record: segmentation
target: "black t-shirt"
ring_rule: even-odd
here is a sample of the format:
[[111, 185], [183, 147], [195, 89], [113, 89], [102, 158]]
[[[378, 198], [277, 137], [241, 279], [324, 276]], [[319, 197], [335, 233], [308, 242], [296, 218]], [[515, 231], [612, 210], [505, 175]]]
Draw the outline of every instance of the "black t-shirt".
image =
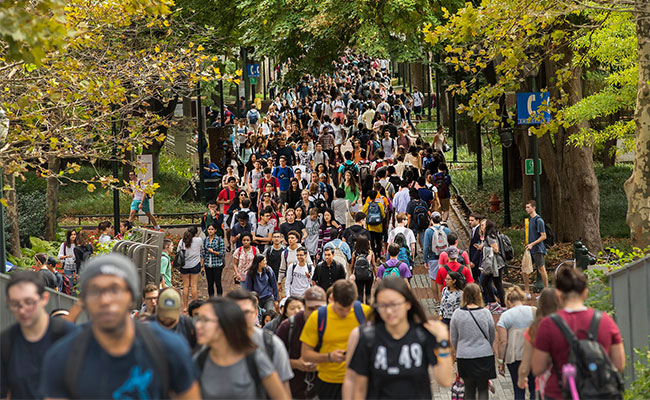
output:
[[[8, 328], [11, 342], [11, 354], [9, 359], [8, 366], [3, 365], [0, 369], [0, 398], [6, 398], [8, 393], [11, 392], [11, 399], [42, 399], [44, 396], [39, 387], [38, 383], [40, 378], [43, 361], [45, 354], [55, 341], [51, 322], [43, 338], [36, 342], [30, 342], [25, 339], [17, 323]], [[79, 328], [75, 325], [68, 322], [64, 323], [66, 334], [77, 331]]]
[[280, 225], [280, 233], [282, 233], [286, 241], [287, 240], [288, 242], [288, 236], [287, 236], [290, 231], [294, 230], [297, 231], [302, 237], [302, 230], [306, 228], [302, 221], [297, 220], [292, 223], [285, 222]]
[[[437, 358], [434, 352], [436, 342], [435, 337], [422, 327], [418, 328], [413, 324], [405, 335], [400, 339], [396, 340], [387, 332], [383, 323], [375, 325], [375, 337], [374, 344], [370, 350], [367, 343], [369, 339], [361, 332], [358, 344], [348, 367], [361, 375], [369, 377], [367, 399], [431, 399], [430, 379], [428, 373], [428, 366], [437, 364]], [[420, 339], [420, 335], [425, 338], [424, 343]], [[417, 333], [416, 329], [421, 330], [421, 335]]]
[[326, 261], [322, 261], [315, 267], [314, 276], [314, 281], [322, 288], [326, 290], [333, 285], [335, 281], [346, 278], [346, 274], [345, 270], [341, 264], [336, 261], [332, 261], [332, 265], [328, 267]]
[[[282, 340], [288, 350], [289, 359], [300, 359], [302, 343], [299, 339], [305, 324], [305, 320], [304, 311], [299, 311], [294, 317], [294, 327], [290, 339], [289, 337], [291, 322], [289, 318], [285, 319], [280, 325], [276, 331], [276, 335]], [[293, 368], [294, 376], [290, 381], [291, 394], [293, 399], [312, 399], [316, 397], [315, 380], [316, 376], [316, 372], [305, 372]]]
[[273, 271], [276, 277], [278, 276], [279, 270], [281, 263], [281, 258], [285, 248], [283, 245], [280, 249], [276, 249], [270, 244], [265, 250], [264, 254], [266, 258], [267, 264]]
[[343, 237], [348, 245], [352, 248], [353, 243], [360, 234], [364, 234], [368, 238], [370, 238], [370, 234], [366, 229], [359, 225], [354, 224], [344, 230]]
[[57, 288], [57, 279], [53, 272], [45, 268], [42, 268], [39, 272], [44, 282], [45, 287], [47, 287], [56, 290]]

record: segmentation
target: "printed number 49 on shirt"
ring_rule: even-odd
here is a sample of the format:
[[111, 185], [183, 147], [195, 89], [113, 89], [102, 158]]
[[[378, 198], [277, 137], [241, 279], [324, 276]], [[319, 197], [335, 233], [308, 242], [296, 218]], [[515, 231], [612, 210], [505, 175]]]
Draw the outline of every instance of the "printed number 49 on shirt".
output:
[[[406, 369], [409, 369], [413, 367], [419, 368], [422, 364], [423, 349], [419, 343], [414, 343], [409, 345], [407, 344], [402, 345], [398, 360], [399, 365]], [[375, 369], [385, 371], [390, 375], [395, 375], [399, 374], [399, 367], [388, 367], [387, 350], [385, 346], [379, 345], [377, 349], [374, 364]]]

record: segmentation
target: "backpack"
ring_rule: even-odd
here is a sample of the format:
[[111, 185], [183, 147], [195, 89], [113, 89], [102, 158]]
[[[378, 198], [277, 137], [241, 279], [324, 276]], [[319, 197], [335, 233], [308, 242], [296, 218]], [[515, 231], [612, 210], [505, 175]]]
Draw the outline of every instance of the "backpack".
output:
[[[162, 387], [162, 394], [161, 398], [169, 398], [169, 392], [170, 370], [165, 348], [151, 326], [146, 323], [134, 320], [136, 337], [139, 337], [145, 348], [146, 353], [151, 359], [154, 368], [153, 372], [159, 376]], [[64, 379], [64, 383], [71, 399], [79, 398], [76, 392], [76, 386], [78, 382], [79, 373], [83, 367], [83, 362], [88, 348], [92, 332], [88, 324], [79, 335], [74, 343], [75, 351], [71, 352], [63, 367], [65, 368]], [[117, 395], [117, 397], [125, 397], [123, 396]]]
[[343, 167], [343, 174], [344, 176], [345, 172], [350, 171], [352, 175], [352, 176], [355, 180], [358, 179], [358, 172], [356, 167], [354, 163], [350, 163], [344, 162]]
[[450, 198], [450, 194], [449, 187], [446, 180], [446, 176], [444, 174], [440, 173], [434, 176], [434, 184], [438, 190], [438, 194], [439, 198], [445, 199]]
[[62, 286], [61, 293], [63, 293], [67, 295], [72, 295], [72, 285], [69, 278], [64, 274], [62, 274]]
[[[10, 328], [4, 330], [0, 336], [0, 347], [1, 367], [2, 371], [7, 371], [9, 370], [13, 347], [11, 331], [13, 326], [8, 327]], [[51, 326], [47, 327], [51, 334], [53, 344], [65, 336], [68, 332], [67, 325], [69, 324], [64, 320], [58, 317], [50, 318], [50, 322]]]
[[367, 210], [367, 214], [366, 223], [370, 226], [374, 226], [381, 225], [383, 221], [381, 213], [381, 209], [379, 203], [373, 200], [369, 205]]
[[[316, 347], [313, 349], [318, 353], [322, 347], [323, 339], [327, 323], [328, 306], [327, 306], [322, 306], [318, 309], [317, 314], [318, 340]], [[360, 326], [364, 324], [366, 320], [365, 314], [362, 306], [359, 301], [354, 301], [353, 306], [353, 311], [356, 318]]]
[[322, 108], [323, 104], [322, 101], [317, 101], [315, 104], [314, 110], [318, 117], [320, 118], [321, 114], [322, 116], [323, 106]]
[[[256, 398], [265, 398], [265, 393], [263, 388], [261, 385], [261, 379], [258, 368], [257, 363], [255, 359], [255, 351], [252, 351], [245, 356], [246, 365], [249, 373], [255, 385]], [[209, 355], [210, 347], [204, 347], [201, 351], [194, 356], [194, 361], [198, 366], [201, 372], [204, 368]]]
[[459, 273], [461, 278], [458, 279], [463, 283], [463, 288], [466, 284], [466, 279], [464, 275], [463, 276], [463, 271], [465, 268], [465, 267], [462, 263], [460, 266], [458, 270], [456, 271], [451, 270], [447, 263], [442, 267], [444, 267], [448, 274], [452, 272], [456, 272]]
[[173, 267], [177, 268], [181, 268], [185, 266], [185, 249], [181, 249], [180, 251], [176, 252], [176, 254], [174, 257], [173, 263]]
[[418, 230], [422, 231], [426, 230], [429, 225], [428, 207], [420, 200], [416, 205], [413, 212], [413, 220], [415, 221], [415, 225]]
[[259, 113], [257, 112], [251, 112], [249, 115], [248, 120], [249, 124], [257, 124], [257, 123], [259, 120]]
[[354, 265], [353, 270], [356, 280], [361, 281], [373, 280], [373, 270], [371, 265], [368, 259], [368, 255], [364, 254], [357, 254]]
[[499, 255], [506, 261], [511, 261], [514, 257], [514, 250], [510, 239], [506, 234], [498, 233]]
[[317, 197], [319, 198], [315, 198], [314, 202], [313, 202], [315, 207], [318, 208], [319, 212], [319, 213], [323, 213], [327, 207], [326, 201], [321, 197]]
[[545, 225], [546, 239], [543, 241], [545, 248], [549, 248], [554, 246], [555, 242], [555, 237], [554, 233], [549, 225], [545, 223]]
[[439, 256], [448, 246], [447, 234], [444, 232], [444, 228], [442, 226], [438, 227], [432, 227], [433, 231], [432, 241], [431, 243], [432, 251], [435, 255]]
[[407, 264], [412, 271], [413, 259], [409, 248], [406, 242], [406, 236], [402, 233], [398, 233], [392, 241], [400, 246], [400, 251], [398, 254], [397, 259]]
[[382, 278], [393, 277], [401, 277], [399, 270], [399, 265], [401, 265], [401, 263], [397, 263], [397, 264], [391, 267], [387, 266], [387, 264], [386, 263], [382, 263], [385, 269]]
[[587, 338], [579, 339], [558, 313], [550, 315], [551, 320], [558, 326], [569, 346], [569, 353], [568, 362], [563, 367], [563, 371], [557, 371], [558, 377], [564, 375], [564, 369], [570, 366], [575, 372], [575, 378], [559, 379], [564, 398], [572, 398], [571, 388], [574, 384], [581, 399], [623, 399], [623, 383], [621, 378], [613, 364], [598, 341], [598, 331], [602, 315], [600, 311], [595, 310], [589, 328]]
[[335, 246], [333, 250], [333, 259], [343, 266], [344, 270], [348, 271], [347, 270], [348, 263], [347, 258], [340, 248], [343, 243], [341, 240], [338, 247]]

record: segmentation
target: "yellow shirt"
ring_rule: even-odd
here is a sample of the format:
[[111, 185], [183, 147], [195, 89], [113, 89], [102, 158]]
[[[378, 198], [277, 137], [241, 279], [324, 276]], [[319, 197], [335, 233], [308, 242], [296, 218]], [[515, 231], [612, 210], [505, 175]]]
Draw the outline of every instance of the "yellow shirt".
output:
[[[367, 230], [371, 232], [379, 232], [379, 233], [383, 232], [383, 224], [379, 224], [381, 225], [367, 225]], [[386, 215], [384, 206], [383, 201], [379, 198], [375, 200], [379, 205], [381, 214], [383, 221], [386, 217]], [[369, 205], [372, 201], [368, 198], [364, 204], [362, 211], [363, 213], [367, 215]]]
[[[342, 319], [332, 310], [331, 303], [328, 307], [326, 326], [321, 347], [319, 353], [325, 354], [339, 349], [346, 350], [349, 336], [352, 330], [360, 325], [352, 307], [346, 318]], [[317, 369], [319, 378], [324, 382], [342, 384], [346, 371], [346, 363], [333, 363], [328, 362], [318, 364]], [[306, 321], [301, 335], [300, 340], [311, 347], [315, 347], [318, 343], [318, 312], [313, 312]], [[367, 317], [371, 309], [368, 305], [362, 304], [364, 313]]]

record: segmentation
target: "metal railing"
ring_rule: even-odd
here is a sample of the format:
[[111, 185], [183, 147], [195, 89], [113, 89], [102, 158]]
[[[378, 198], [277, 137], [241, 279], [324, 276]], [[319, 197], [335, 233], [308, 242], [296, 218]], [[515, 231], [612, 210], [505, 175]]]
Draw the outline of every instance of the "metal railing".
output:
[[[203, 211], [200, 212], [192, 212], [170, 213], [156, 213], [152, 214], [157, 218], [176, 217], [183, 217], [187, 216], [191, 217], [192, 224], [194, 224], [196, 217], [199, 221], [204, 213]], [[114, 214], [90, 214], [86, 215], [76, 215], [72, 217], [78, 219], [78, 225], [82, 226], [82, 219], [112, 218]], [[129, 217], [129, 214], [120, 214], [120, 217], [127, 218]]]

